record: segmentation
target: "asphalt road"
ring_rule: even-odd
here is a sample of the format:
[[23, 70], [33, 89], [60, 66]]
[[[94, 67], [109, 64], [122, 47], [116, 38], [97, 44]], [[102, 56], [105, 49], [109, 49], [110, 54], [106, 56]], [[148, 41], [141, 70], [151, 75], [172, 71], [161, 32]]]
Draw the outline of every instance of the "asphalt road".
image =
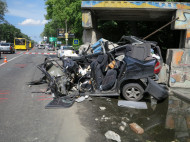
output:
[[[0, 59], [0, 142], [77, 142], [84, 142], [87, 137], [88, 137], [88, 133], [85, 129], [81, 124], [77, 114], [77, 106], [67, 109], [61, 109], [47, 110], [44, 108], [51, 99], [51, 96], [46, 95], [42, 93], [47, 87], [47, 85], [33, 86], [29, 87], [26, 83], [31, 81], [36, 80], [42, 77], [42, 73], [35, 66], [42, 63], [47, 55], [40, 55], [24, 54], [24, 51], [17, 51], [16, 54], [2, 54], [2, 57], [6, 56], [9, 63], [3, 64], [4, 59]], [[52, 53], [52, 51], [47, 51], [43, 49], [36, 49], [28, 51], [31, 53]], [[51, 55], [49, 56], [55, 57], [55, 55]]]
[[[28, 86], [27, 82], [33, 81], [43, 77], [42, 73], [38, 70], [36, 66], [44, 61], [47, 56], [50, 56], [56, 58], [55, 52], [42, 49], [35, 49], [28, 52], [22, 51], [17, 51], [16, 54], [2, 54], [2, 57], [6, 56], [9, 63], [3, 63], [4, 59], [0, 59], [0, 142], [111, 142], [113, 141], [105, 138], [105, 133], [110, 130], [115, 132], [120, 135], [122, 142], [144, 142], [148, 141], [165, 142], [169, 142], [177, 140], [180, 141], [188, 141], [190, 138], [190, 107], [189, 103], [171, 95], [168, 99], [160, 102], [155, 106], [151, 106], [149, 98], [144, 97], [144, 100], [147, 104], [148, 109], [143, 110], [137, 109], [119, 107], [117, 104], [120, 98], [96, 97], [92, 98], [92, 101], [86, 100], [80, 103], [75, 103], [72, 107], [63, 109], [45, 109], [45, 107], [52, 99], [51, 95], [44, 94], [44, 90], [47, 88], [47, 84], [32, 86]], [[138, 124], [145, 130], [144, 134], [139, 135], [132, 131], [128, 125], [133, 122]], [[101, 110], [100, 107], [105, 107], [105, 110]]]

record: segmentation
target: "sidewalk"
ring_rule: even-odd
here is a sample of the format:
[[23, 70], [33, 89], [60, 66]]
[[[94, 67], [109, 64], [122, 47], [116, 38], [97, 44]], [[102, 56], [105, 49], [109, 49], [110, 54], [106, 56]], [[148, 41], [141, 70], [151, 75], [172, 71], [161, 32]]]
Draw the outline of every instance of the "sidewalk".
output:
[[183, 88], [170, 88], [171, 90], [171, 92], [175, 93], [173, 94], [184, 99], [188, 101], [190, 101], [190, 88], [187, 89]]

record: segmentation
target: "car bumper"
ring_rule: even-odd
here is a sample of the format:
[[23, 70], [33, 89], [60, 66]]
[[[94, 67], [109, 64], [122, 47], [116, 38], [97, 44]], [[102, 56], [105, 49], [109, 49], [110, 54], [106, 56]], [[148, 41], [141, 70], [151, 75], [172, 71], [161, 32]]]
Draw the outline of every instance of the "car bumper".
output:
[[[0, 50], [0, 52], [11, 52], [12, 50], [8, 49], [10, 50]], [[13, 51], [14, 51], [15, 50], [13, 50]]]

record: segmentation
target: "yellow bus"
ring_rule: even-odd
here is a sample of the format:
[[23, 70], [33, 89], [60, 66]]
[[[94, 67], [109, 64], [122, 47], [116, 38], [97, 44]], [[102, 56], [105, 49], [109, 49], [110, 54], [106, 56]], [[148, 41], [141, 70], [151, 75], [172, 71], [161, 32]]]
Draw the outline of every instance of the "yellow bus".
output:
[[29, 45], [28, 41], [24, 38], [15, 38], [14, 41], [14, 47], [15, 49], [28, 50], [29, 46]]
[[29, 43], [29, 48], [32, 48], [32, 44], [30, 40]]

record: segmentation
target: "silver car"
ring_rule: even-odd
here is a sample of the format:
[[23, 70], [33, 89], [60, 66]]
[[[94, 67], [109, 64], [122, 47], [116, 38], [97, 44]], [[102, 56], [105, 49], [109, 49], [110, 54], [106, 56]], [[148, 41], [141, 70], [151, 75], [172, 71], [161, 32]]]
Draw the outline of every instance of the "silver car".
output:
[[16, 52], [15, 51], [14, 47], [12, 43], [0, 43], [0, 52], [7, 53], [8, 53], [8, 52], [12, 54]]
[[44, 44], [40, 44], [38, 47], [38, 49], [45, 49], [45, 45]]
[[48, 45], [48, 49], [47, 47], [48, 51], [55, 51], [55, 47], [52, 45]]
[[76, 54], [75, 50], [74, 50], [73, 46], [61, 46], [57, 52], [59, 52], [57, 54], [58, 58], [60, 58], [64, 56], [65, 57], [71, 57], [75, 56], [75, 57], [80, 55]]

